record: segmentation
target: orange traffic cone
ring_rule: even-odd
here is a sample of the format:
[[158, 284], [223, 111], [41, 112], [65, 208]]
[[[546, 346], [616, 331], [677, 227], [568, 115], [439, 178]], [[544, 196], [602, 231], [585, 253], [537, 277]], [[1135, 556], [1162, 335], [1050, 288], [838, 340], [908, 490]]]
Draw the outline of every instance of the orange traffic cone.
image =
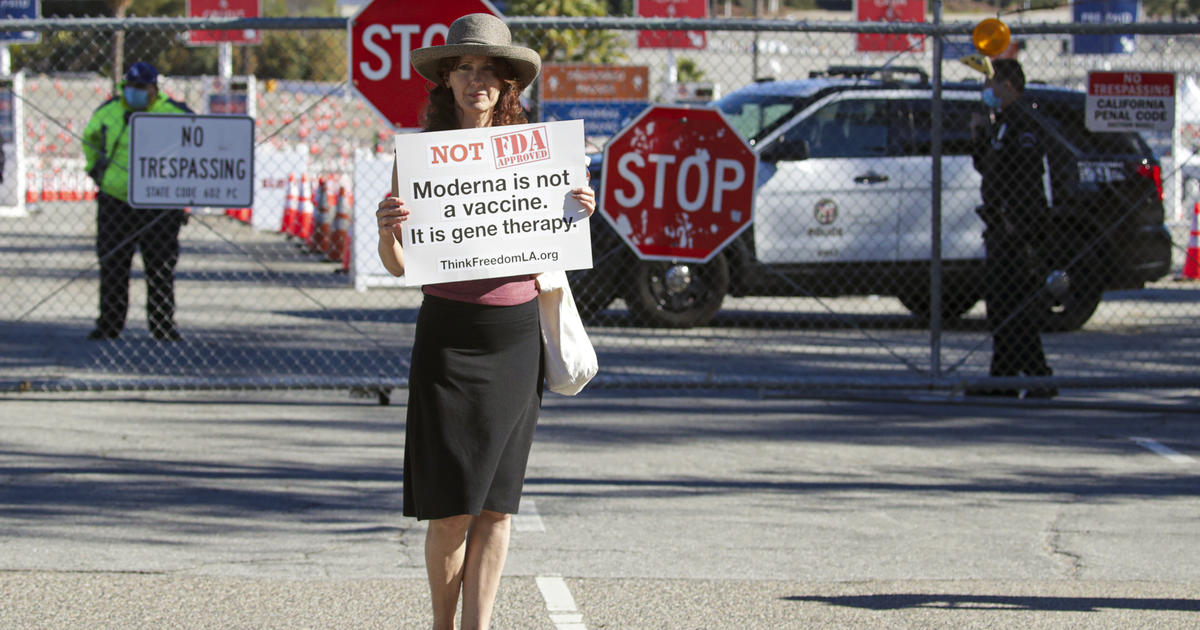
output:
[[293, 226], [297, 221], [297, 216], [299, 208], [299, 192], [295, 175], [294, 173], [289, 173], [288, 180], [288, 186], [285, 198], [285, 203], [283, 215], [281, 223], [280, 232], [285, 234], [289, 234], [293, 231]]
[[1200, 201], [1194, 205], [1185, 259], [1180, 277], [1180, 279], [1188, 279], [1193, 280], [1200, 279], [1200, 245], [1198, 245], [1198, 238], [1200, 238]]
[[32, 169], [26, 172], [26, 181], [25, 202], [32, 203], [39, 201], [40, 191], [40, 177]]
[[314, 213], [312, 191], [312, 187], [306, 175], [302, 173], [300, 187], [300, 203], [299, 210], [297, 214], [297, 220], [293, 225], [292, 235], [303, 241], [307, 241], [313, 230], [313, 217]]

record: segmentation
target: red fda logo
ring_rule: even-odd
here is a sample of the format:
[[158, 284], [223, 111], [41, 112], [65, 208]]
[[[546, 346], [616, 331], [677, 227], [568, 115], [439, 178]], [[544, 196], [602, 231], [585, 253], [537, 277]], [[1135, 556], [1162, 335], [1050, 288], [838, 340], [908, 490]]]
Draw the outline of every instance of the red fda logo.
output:
[[608, 145], [604, 153], [601, 211], [617, 232], [643, 259], [683, 260], [705, 263], [751, 223], [756, 174], [757, 156], [717, 110], [664, 107], [648, 108], [636, 121], [618, 133]]
[[540, 126], [492, 137], [496, 168], [502, 168], [551, 159], [548, 145], [545, 126]]

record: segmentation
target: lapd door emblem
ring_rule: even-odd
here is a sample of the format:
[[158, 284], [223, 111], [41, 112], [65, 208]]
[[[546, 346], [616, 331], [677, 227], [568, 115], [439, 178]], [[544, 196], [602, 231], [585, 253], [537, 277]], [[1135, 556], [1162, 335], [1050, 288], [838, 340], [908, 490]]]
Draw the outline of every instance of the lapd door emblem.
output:
[[827, 225], [831, 224], [837, 219], [838, 209], [837, 203], [830, 199], [822, 199], [815, 204], [814, 211], [814, 217], [817, 222], [823, 225]]

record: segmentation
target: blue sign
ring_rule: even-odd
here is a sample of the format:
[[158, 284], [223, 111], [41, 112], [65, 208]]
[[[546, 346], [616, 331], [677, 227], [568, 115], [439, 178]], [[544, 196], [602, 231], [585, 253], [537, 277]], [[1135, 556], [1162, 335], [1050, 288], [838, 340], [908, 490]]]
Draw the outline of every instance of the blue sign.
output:
[[15, 131], [15, 118], [13, 85], [11, 79], [4, 79], [0, 81], [0, 145], [13, 142]]
[[[1073, 7], [1074, 22], [1081, 24], [1135, 24], [1139, 5], [1138, 0], [1078, 0]], [[1136, 49], [1136, 40], [1133, 34], [1107, 34], [1103, 35], [1074, 35], [1072, 50], [1074, 54], [1133, 54]]]
[[944, 59], [949, 59], [956, 60], [978, 52], [969, 35], [949, 35], [944, 38], [942, 46], [942, 54]]
[[[25, 19], [38, 19], [40, 11], [40, 5], [39, 0], [0, 0], [0, 20]], [[40, 42], [40, 33], [36, 31], [1, 31], [0, 36], [0, 42], [12, 44], [35, 43]]]
[[627, 101], [549, 101], [542, 103], [542, 119], [546, 122], [579, 119], [584, 120], [585, 136], [611, 136], [630, 123], [649, 105], [645, 102]]
[[244, 115], [248, 115], [248, 94], [244, 92], [237, 92], [235, 93], [217, 93], [208, 95], [208, 113], [213, 114]]

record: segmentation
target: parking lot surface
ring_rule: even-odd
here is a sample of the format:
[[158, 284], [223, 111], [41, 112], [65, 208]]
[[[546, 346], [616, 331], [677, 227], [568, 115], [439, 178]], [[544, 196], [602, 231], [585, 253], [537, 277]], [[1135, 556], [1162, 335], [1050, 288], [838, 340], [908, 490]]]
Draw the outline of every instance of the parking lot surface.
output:
[[[1154, 403], [1067, 397], [1041, 406], [909, 399], [804, 399], [736, 393], [600, 390], [575, 398], [547, 397], [495, 617], [494, 628], [1176, 628], [1197, 627], [1200, 608], [1200, 555], [1195, 525], [1200, 514], [1200, 435], [1192, 412], [1200, 392], [1182, 392]], [[428, 628], [422, 554], [423, 524], [400, 516], [404, 396], [384, 407], [331, 391], [115, 395], [11, 395], [1, 399], [3, 465], [0, 481], [0, 626], [11, 628]]]

